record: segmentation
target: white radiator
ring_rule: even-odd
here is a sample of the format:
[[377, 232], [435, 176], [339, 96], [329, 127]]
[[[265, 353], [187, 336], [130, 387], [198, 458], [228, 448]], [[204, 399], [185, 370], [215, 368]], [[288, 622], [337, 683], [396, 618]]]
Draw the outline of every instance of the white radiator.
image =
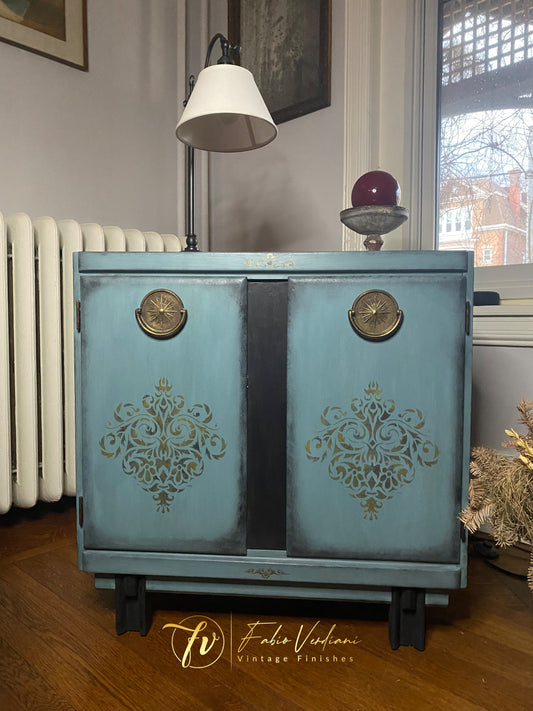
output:
[[72, 253], [80, 251], [182, 251], [185, 241], [175, 236], [92, 224], [79, 224], [73, 220], [56, 220], [46, 217], [32, 220], [27, 214], [19, 213], [4, 217], [0, 212], [0, 514], [8, 511], [11, 506], [32, 507], [38, 500], [57, 501], [64, 495], [75, 495], [74, 370], [73, 339], [73, 278]]

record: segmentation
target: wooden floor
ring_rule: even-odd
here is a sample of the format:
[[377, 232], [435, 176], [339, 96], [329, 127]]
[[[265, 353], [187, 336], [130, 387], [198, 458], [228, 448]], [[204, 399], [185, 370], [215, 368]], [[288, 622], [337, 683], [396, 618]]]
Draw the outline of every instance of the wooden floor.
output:
[[[111, 711], [122, 709], [134, 711], [308, 711], [404, 709], [515, 711], [533, 709], [533, 598], [524, 580], [497, 570], [479, 558], [470, 557], [468, 589], [453, 593], [449, 608], [430, 608], [427, 615], [428, 628], [425, 653], [404, 646], [394, 652], [389, 648], [385, 606], [266, 601], [153, 595], [154, 615], [151, 629], [146, 638], [131, 632], [118, 637], [114, 630], [113, 592], [94, 589], [92, 576], [76, 569], [74, 502], [67, 500], [55, 505], [43, 505], [27, 511], [14, 510], [0, 519], [0, 711]], [[165, 624], [181, 624], [192, 627], [200, 620], [221, 632], [212, 648], [206, 646], [201, 657], [196, 644], [190, 657], [183, 654], [185, 642], [178, 628], [163, 628]], [[242, 642], [253, 622], [263, 623], [253, 630], [259, 639]], [[175, 629], [174, 651], [170, 643]]]

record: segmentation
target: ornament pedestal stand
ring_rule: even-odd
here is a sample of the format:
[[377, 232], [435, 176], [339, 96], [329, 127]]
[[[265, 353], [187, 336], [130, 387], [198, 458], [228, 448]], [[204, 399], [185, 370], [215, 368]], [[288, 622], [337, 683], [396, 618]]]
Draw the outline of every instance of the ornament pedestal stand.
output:
[[382, 235], [386, 234], [402, 225], [409, 218], [409, 212], [407, 208], [399, 206], [383, 206], [369, 205], [345, 209], [341, 211], [340, 216], [341, 221], [348, 227], [354, 231], [362, 235], [366, 235], [364, 242], [365, 248], [369, 251], [379, 251], [383, 244]]

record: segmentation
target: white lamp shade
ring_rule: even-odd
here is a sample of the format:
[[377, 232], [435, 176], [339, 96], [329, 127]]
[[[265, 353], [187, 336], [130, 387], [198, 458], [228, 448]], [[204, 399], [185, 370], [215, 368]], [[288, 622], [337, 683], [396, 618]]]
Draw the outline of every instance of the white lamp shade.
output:
[[229, 64], [218, 64], [204, 68], [198, 76], [195, 86], [176, 128], [176, 137], [184, 143], [203, 150], [218, 152], [239, 152], [259, 148], [271, 142], [277, 135], [277, 129], [251, 73], [245, 68]]

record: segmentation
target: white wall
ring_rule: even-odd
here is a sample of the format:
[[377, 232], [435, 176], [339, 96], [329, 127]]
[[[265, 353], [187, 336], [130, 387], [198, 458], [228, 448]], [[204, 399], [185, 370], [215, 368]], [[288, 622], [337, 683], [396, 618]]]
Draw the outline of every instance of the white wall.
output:
[[[344, 34], [344, 0], [332, 0], [332, 77], [331, 106], [279, 125], [279, 135], [273, 143], [259, 150], [238, 154], [209, 154], [210, 191], [209, 214], [210, 248], [214, 251], [309, 251], [337, 250], [341, 248], [342, 225], [339, 218], [343, 206]], [[211, 30], [219, 32], [224, 17], [225, 3], [215, 2], [211, 9]], [[218, 30], [213, 24], [218, 19]]]
[[[533, 400], [533, 386], [531, 375], [533, 368], [533, 351], [531, 347], [475, 346], [473, 354], [472, 426], [471, 438], [472, 446], [483, 445], [502, 452], [502, 442], [509, 439], [504, 430], [512, 428], [524, 433], [524, 427], [518, 425], [518, 416], [517, 406], [521, 399]], [[509, 456], [516, 457], [516, 451], [512, 449], [505, 452]]]
[[27, 212], [33, 217], [45, 215], [166, 232], [176, 232], [177, 150], [175, 132], [177, 109], [177, 29], [175, 0], [88, 0], [88, 43], [89, 69], [87, 73], [0, 42], [0, 210], [5, 214], [17, 211]]

